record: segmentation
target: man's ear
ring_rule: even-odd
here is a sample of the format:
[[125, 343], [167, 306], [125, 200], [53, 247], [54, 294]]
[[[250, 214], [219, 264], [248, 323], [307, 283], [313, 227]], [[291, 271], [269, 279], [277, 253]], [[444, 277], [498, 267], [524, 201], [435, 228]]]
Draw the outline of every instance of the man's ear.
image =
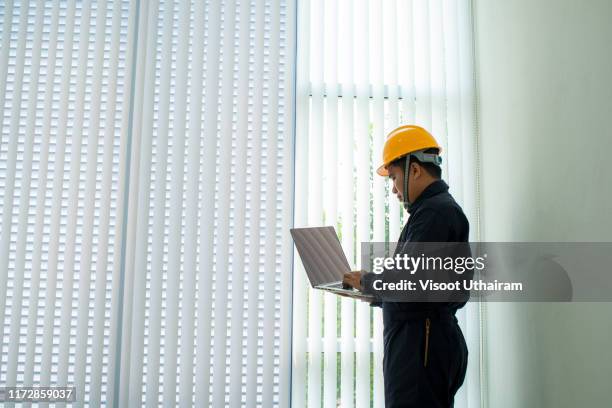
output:
[[421, 168], [417, 163], [414, 162], [410, 164], [410, 173], [412, 173], [414, 179], [417, 179], [421, 174], [422, 169]]

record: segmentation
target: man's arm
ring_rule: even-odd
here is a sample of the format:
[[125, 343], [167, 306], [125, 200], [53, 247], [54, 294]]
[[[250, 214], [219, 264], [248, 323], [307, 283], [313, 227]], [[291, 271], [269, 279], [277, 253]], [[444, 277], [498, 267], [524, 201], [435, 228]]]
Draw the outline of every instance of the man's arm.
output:
[[[410, 232], [408, 238], [410, 242], [403, 246], [402, 243], [398, 243], [398, 250], [396, 254], [403, 254], [412, 255], [404, 248], [408, 246], [413, 250], [416, 243], [425, 242], [446, 242], [450, 236], [449, 225], [445, 217], [434, 209], [426, 208], [414, 215], [409, 222]], [[376, 296], [379, 300], [390, 301], [398, 300], [397, 292], [389, 291], [375, 290], [373, 286], [374, 281], [378, 280], [389, 283], [404, 280], [413, 281], [418, 279], [418, 271], [414, 274], [404, 270], [398, 270], [394, 268], [389, 268], [379, 274], [373, 273], [365, 273], [360, 276], [360, 290], [364, 293]]]

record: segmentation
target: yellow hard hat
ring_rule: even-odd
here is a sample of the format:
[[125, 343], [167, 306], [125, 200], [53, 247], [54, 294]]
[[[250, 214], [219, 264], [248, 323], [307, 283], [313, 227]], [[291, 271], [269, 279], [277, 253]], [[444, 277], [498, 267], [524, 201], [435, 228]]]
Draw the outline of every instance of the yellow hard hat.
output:
[[433, 136], [428, 131], [421, 127], [414, 125], [405, 125], [397, 128], [389, 133], [383, 149], [383, 163], [377, 170], [377, 174], [384, 176], [389, 176], [387, 166], [392, 162], [411, 153], [432, 148], [438, 148], [438, 155], [442, 150]]

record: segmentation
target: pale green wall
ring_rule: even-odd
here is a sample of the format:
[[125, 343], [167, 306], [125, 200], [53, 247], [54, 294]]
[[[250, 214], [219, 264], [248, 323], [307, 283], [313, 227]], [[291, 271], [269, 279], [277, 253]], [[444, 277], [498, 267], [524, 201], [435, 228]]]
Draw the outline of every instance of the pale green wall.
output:
[[[474, 0], [476, 28], [476, 51], [480, 103], [482, 238], [488, 241], [612, 241], [612, 111], [612, 0]], [[487, 304], [486, 372], [488, 408], [566, 407], [612, 407], [612, 304]]]

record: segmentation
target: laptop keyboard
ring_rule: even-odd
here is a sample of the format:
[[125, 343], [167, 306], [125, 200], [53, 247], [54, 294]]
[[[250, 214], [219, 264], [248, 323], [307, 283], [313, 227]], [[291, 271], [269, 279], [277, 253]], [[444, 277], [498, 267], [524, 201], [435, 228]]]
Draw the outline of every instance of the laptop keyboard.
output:
[[352, 289], [351, 287], [345, 288], [343, 287], [343, 283], [342, 282], [338, 282], [336, 283], [330, 284], [325, 286], [325, 288], [339, 289]]

